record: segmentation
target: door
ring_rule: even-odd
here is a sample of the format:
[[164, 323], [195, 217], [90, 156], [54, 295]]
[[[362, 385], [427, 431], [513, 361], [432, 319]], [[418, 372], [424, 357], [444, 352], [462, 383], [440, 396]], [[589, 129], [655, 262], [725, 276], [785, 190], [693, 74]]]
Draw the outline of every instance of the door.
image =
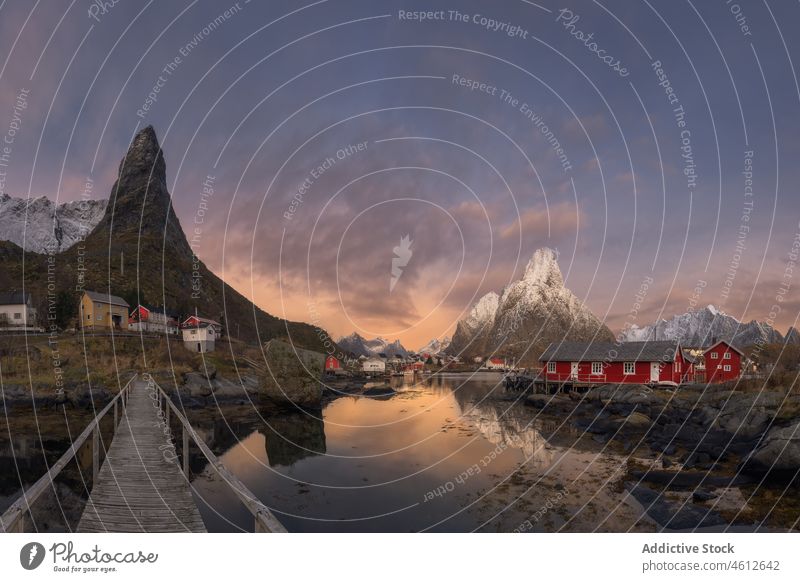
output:
[[651, 362], [651, 371], [650, 378], [651, 382], [660, 382], [660, 364], [656, 362]]
[[197, 350], [198, 352], [202, 352], [201, 345], [201, 344], [199, 341], [197, 344]]
[[579, 363], [577, 362], [572, 362], [571, 365], [571, 374], [570, 374], [572, 379], [576, 379], [578, 378], [579, 368]]

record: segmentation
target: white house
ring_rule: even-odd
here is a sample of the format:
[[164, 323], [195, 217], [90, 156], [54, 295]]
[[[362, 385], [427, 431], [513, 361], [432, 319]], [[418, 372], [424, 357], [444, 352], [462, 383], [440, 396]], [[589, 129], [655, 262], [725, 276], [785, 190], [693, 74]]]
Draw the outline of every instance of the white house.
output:
[[0, 331], [12, 331], [27, 330], [32, 331], [36, 329], [37, 323], [37, 311], [32, 305], [32, 299], [30, 293], [16, 292], [0, 292]]
[[372, 357], [365, 360], [362, 368], [365, 373], [369, 375], [373, 375], [384, 374], [386, 369], [386, 363], [384, 359]]
[[487, 360], [485, 364], [485, 368], [491, 370], [503, 370], [508, 367], [506, 363], [503, 359], [496, 357], [492, 357]]
[[221, 336], [222, 328], [220, 324], [216, 321], [196, 316], [190, 316], [180, 326], [182, 330], [184, 346], [188, 349], [196, 352], [203, 353], [215, 350], [215, 342], [216, 338]]

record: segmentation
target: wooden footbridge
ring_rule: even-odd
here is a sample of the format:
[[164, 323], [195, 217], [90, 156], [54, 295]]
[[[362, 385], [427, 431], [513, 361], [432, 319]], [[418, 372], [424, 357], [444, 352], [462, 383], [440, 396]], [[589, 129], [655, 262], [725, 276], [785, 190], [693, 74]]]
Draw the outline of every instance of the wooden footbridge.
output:
[[[193, 495], [190, 481], [189, 458], [190, 442], [195, 445], [218, 474], [232, 489], [254, 517], [254, 531], [259, 532], [286, 532], [284, 528], [271, 512], [219, 460], [198, 436], [186, 418], [157, 383], [147, 374], [136, 374], [104, 409], [100, 411], [63, 456], [0, 517], [0, 531], [26, 532], [27, 516], [37, 499], [44, 493], [55, 488], [54, 478], [76, 457], [77, 450], [92, 437], [92, 486], [88, 501], [77, 527], [77, 532], [206, 532], [205, 527]], [[113, 410], [114, 434], [101, 465], [100, 421]], [[170, 428], [176, 420], [181, 430], [180, 456]]]

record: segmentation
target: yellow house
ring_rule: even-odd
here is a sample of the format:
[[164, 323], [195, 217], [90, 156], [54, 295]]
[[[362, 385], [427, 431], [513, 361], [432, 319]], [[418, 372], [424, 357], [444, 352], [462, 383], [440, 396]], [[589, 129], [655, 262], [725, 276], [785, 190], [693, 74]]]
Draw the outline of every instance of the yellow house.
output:
[[80, 323], [79, 327], [90, 330], [111, 329], [126, 330], [128, 325], [128, 316], [129, 304], [123, 299], [113, 295], [91, 291], [85, 291], [81, 299], [79, 317]]

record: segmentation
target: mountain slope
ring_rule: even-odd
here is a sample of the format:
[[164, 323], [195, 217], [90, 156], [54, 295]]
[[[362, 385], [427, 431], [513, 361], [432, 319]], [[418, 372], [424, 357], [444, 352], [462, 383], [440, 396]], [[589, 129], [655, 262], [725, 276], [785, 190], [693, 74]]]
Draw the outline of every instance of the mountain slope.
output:
[[399, 340], [391, 342], [379, 336], [369, 341], [355, 332], [347, 336], [340, 338], [337, 342], [340, 348], [357, 356], [371, 356], [383, 353], [390, 357], [395, 356], [406, 357], [409, 353], [402, 345]]
[[551, 342], [565, 340], [593, 340], [611, 341], [613, 337], [609, 329], [589, 311], [575, 295], [565, 286], [555, 253], [552, 249], [544, 248], [536, 251], [527, 266], [522, 279], [507, 286], [499, 296], [492, 292], [481, 298], [472, 309], [467, 317], [459, 322], [447, 353], [464, 357], [483, 356], [494, 354], [514, 358], [524, 365], [534, 364], [541, 353]]
[[444, 352], [449, 346], [451, 342], [451, 337], [446, 337], [441, 340], [435, 338], [428, 342], [428, 343], [417, 350], [418, 354], [423, 355], [421, 354], [437, 355]]
[[[166, 184], [166, 164], [154, 130], [148, 126], [136, 135], [120, 164], [118, 174], [102, 219], [84, 241], [55, 256], [50, 270], [55, 289], [72, 293], [80, 288], [113, 293], [124, 297], [131, 303], [162, 305], [183, 315], [195, 312], [219, 320], [231, 336], [250, 341], [286, 337], [303, 347], [320, 350], [327, 333], [308, 324], [288, 322], [264, 312], [210, 271], [193, 253], [173, 210]], [[46, 257], [25, 252], [25, 285], [36, 297], [39, 304], [47, 299], [48, 269]], [[14, 274], [0, 279], [6, 287], [22, 288], [22, 250], [0, 244], [0, 272], [8, 271]], [[193, 283], [197, 289], [193, 298]]]
[[716, 339], [727, 339], [743, 346], [753, 345], [759, 343], [778, 343], [783, 341], [782, 335], [766, 323], [755, 321], [744, 323], [722, 312], [710, 304], [702, 310], [676, 315], [667, 320], [660, 320], [654, 324], [640, 328], [634, 325], [620, 333], [621, 341], [643, 341], [651, 339], [662, 340], [678, 340], [685, 345], [701, 347], [709, 345]]
[[28, 251], [38, 253], [57, 253], [68, 249], [93, 229], [103, 216], [107, 201], [103, 200], [91, 200], [73, 201], [57, 205], [45, 196], [29, 199], [15, 198], [0, 192], [0, 239], [14, 243]]

